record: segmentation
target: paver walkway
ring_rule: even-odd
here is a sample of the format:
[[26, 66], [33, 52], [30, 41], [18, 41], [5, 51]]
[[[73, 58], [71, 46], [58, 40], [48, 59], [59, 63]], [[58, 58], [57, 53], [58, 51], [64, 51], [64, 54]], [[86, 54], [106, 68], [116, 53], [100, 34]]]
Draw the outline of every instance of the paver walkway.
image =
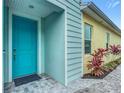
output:
[[121, 90], [121, 66], [118, 66], [117, 68], [103, 79], [78, 79], [74, 81], [71, 82], [68, 86], [69, 87], [66, 87], [62, 85], [50, 78], [45, 76], [41, 80], [32, 82], [18, 87], [14, 87], [13, 92], [11, 93], [122, 93], [120, 92]]
[[[90, 79], [92, 80], [88, 79], [78, 80], [71, 82], [73, 84], [72, 88], [73, 86], [73, 91], [74, 89], [78, 91], [74, 92], [75, 93], [121, 93], [121, 66], [120, 64], [117, 68], [103, 79], [95, 80], [97, 79]], [[79, 85], [76, 85], [77, 82]]]

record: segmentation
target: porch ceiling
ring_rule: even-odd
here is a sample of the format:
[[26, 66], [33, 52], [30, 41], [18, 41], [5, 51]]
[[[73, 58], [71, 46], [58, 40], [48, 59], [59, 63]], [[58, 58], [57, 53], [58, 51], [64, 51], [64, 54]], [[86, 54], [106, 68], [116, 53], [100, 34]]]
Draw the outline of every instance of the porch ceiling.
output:
[[14, 11], [19, 11], [24, 13], [28, 13], [28, 14], [37, 16], [41, 17], [45, 17], [52, 13], [53, 12], [58, 12], [62, 10], [62, 9], [56, 6], [49, 3], [45, 0], [6, 0], [8, 1], [7, 6], [8, 6]]

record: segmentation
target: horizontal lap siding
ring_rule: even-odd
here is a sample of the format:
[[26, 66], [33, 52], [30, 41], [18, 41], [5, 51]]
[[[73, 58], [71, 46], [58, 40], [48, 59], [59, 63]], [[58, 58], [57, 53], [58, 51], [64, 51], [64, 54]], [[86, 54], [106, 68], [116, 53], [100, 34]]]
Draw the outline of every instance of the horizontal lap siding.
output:
[[81, 57], [81, 53], [80, 52], [76, 53], [76, 52], [71, 53], [73, 54], [68, 54], [67, 60], [68, 58], [68, 60], [71, 59], [79, 57]]
[[[77, 74], [70, 77], [68, 77], [68, 83], [72, 81], [81, 77], [81, 72]], [[80, 68], [80, 67], [79, 66], [79, 68]]]
[[80, 27], [81, 25], [82, 24], [78, 22], [73, 20], [74, 19], [68, 19], [67, 22], [69, 24], [73, 24], [75, 26]]
[[75, 21], [79, 23], [82, 23], [80, 21], [81, 19], [77, 16], [73, 14], [67, 13], [67, 19], [69, 19]]
[[81, 73], [81, 69], [79, 69], [81, 68], [77, 69], [73, 71], [69, 71], [68, 76], [68, 78], [78, 74]]
[[80, 6], [79, 4], [80, 0], [56, 0], [63, 5], [65, 5], [67, 9], [67, 79], [68, 83], [73, 80], [78, 78], [81, 77], [82, 63], [82, 38], [81, 25], [82, 25], [81, 21], [81, 17]]
[[82, 38], [82, 36], [80, 32], [78, 33], [77, 31], [69, 30], [68, 29], [68, 34], [72, 36], [76, 36]]
[[68, 60], [67, 63], [68, 67], [67, 68], [68, 73], [67, 74], [68, 82], [69, 82], [80, 77], [81, 76], [82, 60], [81, 61], [82, 57], [82, 39], [81, 24], [81, 16], [80, 7], [78, 3], [77, 3], [73, 0], [68, 0], [69, 1], [67, 2], [71, 4], [68, 4], [67, 15], [67, 31], [68, 29], [67, 34], [67, 39], [68, 43], [67, 44], [68, 48], [67, 51], [68, 49], [67, 54], [68, 52], [67, 59]]
[[71, 31], [72, 31], [76, 33], [80, 33], [81, 34], [80, 30], [81, 32], [81, 28], [74, 26], [68, 24], [67, 28], [69, 28], [66, 30]]
[[69, 42], [68, 45], [68, 47], [80, 47], [81, 45], [81, 43], [75, 43]]
[[81, 63], [82, 60], [81, 57], [77, 57], [79, 58], [76, 58], [72, 60], [70, 60], [72, 59], [68, 60], [68, 65], [67, 63], [68, 66], [73, 65], [77, 63]]
[[83, 40], [79, 37], [75, 36], [70, 36], [68, 35], [67, 41], [72, 41], [77, 42], [75, 41], [81, 42]]
[[78, 3], [77, 3], [73, 0], [68, 0], [67, 3], [68, 7], [67, 8], [67, 31], [68, 29], [67, 34], [67, 42], [68, 40], [67, 47], [68, 47], [67, 51], [68, 49], [67, 54], [68, 52], [67, 59], [68, 60], [67, 62], [68, 68], [67, 66], [68, 75], [67, 73], [68, 81], [69, 82], [75, 79], [80, 77], [81, 76], [82, 60], [81, 61], [82, 57], [82, 39], [81, 24], [81, 16], [80, 7]]
[[80, 48], [68, 48], [67, 51], [68, 53], [77, 52], [81, 52], [82, 49]]

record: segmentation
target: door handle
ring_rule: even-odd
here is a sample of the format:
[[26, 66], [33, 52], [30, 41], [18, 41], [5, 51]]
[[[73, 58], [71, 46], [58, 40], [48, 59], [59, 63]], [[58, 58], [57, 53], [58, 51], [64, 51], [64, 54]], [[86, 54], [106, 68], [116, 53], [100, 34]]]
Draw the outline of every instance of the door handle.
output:
[[15, 62], [16, 59], [16, 49], [13, 49], [13, 56]]

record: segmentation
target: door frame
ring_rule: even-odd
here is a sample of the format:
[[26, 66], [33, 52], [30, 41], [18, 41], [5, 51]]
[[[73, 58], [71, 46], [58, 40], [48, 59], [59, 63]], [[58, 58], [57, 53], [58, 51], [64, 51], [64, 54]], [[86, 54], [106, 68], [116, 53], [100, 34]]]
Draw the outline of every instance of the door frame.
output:
[[39, 74], [43, 73], [42, 69], [40, 68], [44, 68], [44, 65], [41, 64], [43, 64], [41, 60], [42, 60], [41, 54], [42, 56], [42, 52], [41, 48], [42, 50], [41, 41], [41, 18], [36, 16], [28, 15], [30, 14], [23, 13], [19, 11], [17, 11], [11, 10], [9, 7], [9, 19], [8, 17], [9, 21], [9, 27], [8, 31], [9, 29], [8, 34], [8, 50], [9, 48], [8, 55], [8, 61], [9, 65], [8, 66], [9, 68], [8, 81], [11, 82], [13, 81], [12, 76], [12, 42], [13, 44], [12, 40], [13, 36], [12, 38], [12, 16], [15, 15], [22, 17], [23, 17], [37, 21], [38, 25], [37, 36], [37, 74]]

